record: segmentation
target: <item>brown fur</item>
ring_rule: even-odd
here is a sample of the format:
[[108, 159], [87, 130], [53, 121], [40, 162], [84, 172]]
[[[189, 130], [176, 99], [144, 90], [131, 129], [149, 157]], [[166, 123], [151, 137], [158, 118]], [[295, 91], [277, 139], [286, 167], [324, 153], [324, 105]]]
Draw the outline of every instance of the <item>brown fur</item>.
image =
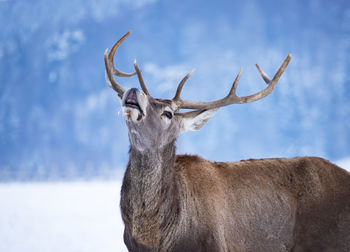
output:
[[[350, 174], [322, 158], [306, 157], [287, 159], [264, 159], [225, 163], [208, 161], [196, 156], [179, 155], [175, 157], [175, 148], [172, 143], [160, 156], [168, 158], [166, 162], [161, 162], [164, 166], [159, 169], [159, 174], [152, 169], [152, 175], [148, 177], [149, 167], [138, 166], [138, 171], [134, 170], [133, 177], [139, 176], [138, 184], [131, 188], [127, 185], [131, 169], [130, 162], [124, 180], [121, 205], [126, 226], [125, 237], [126, 243], [130, 251], [350, 251]], [[130, 157], [140, 165], [143, 161], [131, 150]], [[148, 160], [154, 158], [151, 153]], [[154, 188], [148, 187], [149, 182]], [[158, 175], [160, 180], [155, 182]]]

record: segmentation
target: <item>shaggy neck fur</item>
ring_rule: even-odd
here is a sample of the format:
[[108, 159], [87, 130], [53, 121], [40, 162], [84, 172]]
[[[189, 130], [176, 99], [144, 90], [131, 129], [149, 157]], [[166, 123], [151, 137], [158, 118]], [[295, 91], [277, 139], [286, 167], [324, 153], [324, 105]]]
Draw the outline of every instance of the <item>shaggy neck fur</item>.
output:
[[150, 248], [158, 247], [160, 243], [164, 243], [164, 236], [162, 242], [160, 239], [164, 233], [172, 234], [171, 229], [178, 220], [179, 212], [179, 203], [176, 182], [175, 184], [173, 167], [175, 160], [175, 144], [172, 142], [163, 148], [158, 150], [151, 150], [140, 152], [131, 146], [128, 166], [124, 178], [121, 195], [121, 206], [123, 219], [126, 225], [126, 232], [133, 237], [137, 243], [140, 243]]

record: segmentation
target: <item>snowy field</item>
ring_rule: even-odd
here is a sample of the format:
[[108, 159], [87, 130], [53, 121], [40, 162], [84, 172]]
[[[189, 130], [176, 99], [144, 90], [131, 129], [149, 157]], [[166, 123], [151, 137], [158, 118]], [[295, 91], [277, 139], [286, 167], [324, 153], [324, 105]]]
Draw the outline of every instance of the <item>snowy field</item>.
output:
[[[121, 183], [117, 181], [101, 181], [97, 182], [72, 182], [50, 183], [22, 183], [0, 184], [0, 198], [1, 202], [0, 213], [0, 252], [63, 252], [94, 252], [98, 251], [109, 252], [118, 252], [127, 251], [122, 241], [123, 227], [119, 207], [119, 196]], [[350, 171], [350, 159], [345, 159], [336, 163]]]
[[94, 252], [98, 251], [109, 252], [118, 252], [127, 251], [122, 239], [123, 231], [123, 225], [120, 215], [119, 204], [120, 182], [74, 182], [52, 183], [24, 183], [0, 184], [0, 198], [1, 202], [0, 213], [0, 252]]

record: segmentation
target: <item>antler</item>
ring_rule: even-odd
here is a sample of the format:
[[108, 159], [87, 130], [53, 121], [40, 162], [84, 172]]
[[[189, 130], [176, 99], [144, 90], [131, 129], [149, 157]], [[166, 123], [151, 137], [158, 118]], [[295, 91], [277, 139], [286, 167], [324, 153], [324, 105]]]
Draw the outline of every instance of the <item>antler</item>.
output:
[[236, 95], [236, 88], [242, 72], [242, 68], [236, 77], [234, 81], [230, 91], [228, 95], [222, 99], [214, 101], [208, 102], [202, 102], [183, 100], [180, 97], [181, 91], [185, 81], [189, 78], [193, 71], [186, 75], [183, 79], [178, 86], [176, 93], [173, 100], [177, 105], [179, 109], [210, 109], [217, 108], [233, 104], [239, 104], [251, 102], [261, 99], [265, 97], [271, 93], [276, 85], [280, 77], [288, 65], [291, 59], [291, 54], [288, 55], [275, 75], [272, 80], [262, 71], [260, 67], [256, 64], [259, 72], [264, 80], [268, 85], [265, 89], [252, 95], [240, 97]]
[[125, 73], [118, 70], [114, 67], [114, 61], [113, 61], [115, 53], [117, 49], [124, 40], [130, 35], [131, 31], [128, 31], [126, 34], [115, 43], [108, 55], [107, 56], [108, 48], [106, 49], [104, 57], [106, 70], [106, 75], [109, 87], [113, 88], [118, 94], [121, 99], [125, 91], [123, 87], [121, 87], [113, 77], [113, 73], [114, 74], [121, 77], [129, 77], [133, 76], [137, 74], [140, 84], [140, 85], [142, 89], [146, 95], [150, 95], [150, 94], [145, 84], [140, 70], [135, 59], [134, 64], [135, 72], [133, 73]]
[[139, 81], [140, 85], [142, 89], [145, 94], [150, 96], [150, 94], [147, 88], [141, 73], [141, 71], [138, 66], [135, 58], [134, 63], [134, 67], [136, 71]]
[[[239, 104], [251, 102], [264, 98], [272, 92], [282, 74], [288, 65], [291, 59], [291, 55], [289, 53], [288, 55], [275, 75], [272, 80], [262, 71], [258, 64], [255, 64], [261, 76], [268, 85], [265, 89], [252, 95], [240, 97], [236, 95], [236, 89], [243, 69], [241, 69], [234, 81], [229, 94], [225, 97], [216, 101], [206, 102], [183, 100], [180, 97], [183, 86], [194, 70], [193, 70], [184, 77], [179, 84], [174, 97], [172, 100], [177, 105], [178, 109], [210, 109], [217, 108], [233, 104]], [[117, 92], [121, 99], [125, 91], [123, 87], [119, 85], [117, 81], [114, 79], [113, 74], [122, 77], [130, 77], [137, 74], [142, 90], [146, 95], [150, 95], [142, 76], [141, 72], [135, 60], [134, 64], [135, 72], [131, 73], [125, 73], [118, 70], [114, 67], [114, 61], [113, 59], [116, 51], [122, 42], [130, 35], [131, 31], [129, 31], [114, 44], [109, 53], [107, 48], [104, 56], [106, 71], [106, 77], [109, 86]]]
[[121, 87], [115, 79], [114, 80], [113, 74], [117, 76], [124, 77], [129, 77], [133, 76], [137, 73], [136, 72], [132, 73], [125, 73], [118, 70], [114, 67], [114, 56], [116, 51], [122, 42], [128, 37], [131, 32], [132, 31], [128, 31], [125, 35], [116, 42], [111, 49], [108, 55], [107, 56], [108, 48], [106, 50], [104, 56], [105, 65], [106, 69], [106, 78], [109, 83], [108, 84], [109, 86], [115, 90], [118, 94], [121, 99], [125, 91], [123, 87]]

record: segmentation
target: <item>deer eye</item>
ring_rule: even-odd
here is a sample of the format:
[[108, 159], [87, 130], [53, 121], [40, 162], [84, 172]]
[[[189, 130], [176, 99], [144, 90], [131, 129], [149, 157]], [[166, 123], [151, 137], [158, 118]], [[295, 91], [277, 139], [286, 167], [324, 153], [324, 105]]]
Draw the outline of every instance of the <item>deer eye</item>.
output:
[[168, 119], [172, 119], [173, 116], [171, 112], [167, 111], [164, 111], [162, 115], [165, 115]]

